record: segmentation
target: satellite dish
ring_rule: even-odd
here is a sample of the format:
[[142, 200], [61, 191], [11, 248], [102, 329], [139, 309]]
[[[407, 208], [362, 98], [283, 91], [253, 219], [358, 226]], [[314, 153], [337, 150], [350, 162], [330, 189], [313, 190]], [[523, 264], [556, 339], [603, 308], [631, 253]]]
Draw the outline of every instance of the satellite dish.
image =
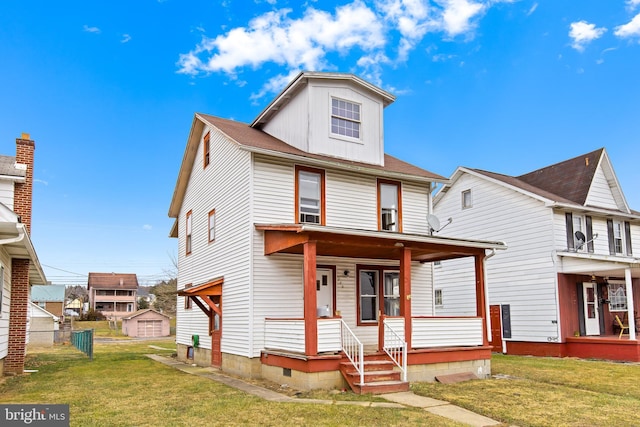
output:
[[437, 216], [433, 215], [434, 214], [430, 214], [428, 215], [427, 216], [427, 221], [432, 231], [433, 230], [439, 230], [440, 228], [440, 222]]
[[576, 231], [574, 234], [578, 244], [576, 248], [576, 250], [580, 250], [586, 244], [588, 244], [592, 242], [598, 237], [597, 233], [594, 234], [592, 239], [588, 241], [586, 241], [586, 236], [580, 231]]
[[429, 227], [430, 234], [436, 233], [442, 230], [443, 229], [452, 222], [452, 218], [449, 218], [447, 223], [443, 226], [441, 226], [440, 221], [437, 216], [436, 216], [432, 214], [428, 214], [427, 216], [427, 220]]

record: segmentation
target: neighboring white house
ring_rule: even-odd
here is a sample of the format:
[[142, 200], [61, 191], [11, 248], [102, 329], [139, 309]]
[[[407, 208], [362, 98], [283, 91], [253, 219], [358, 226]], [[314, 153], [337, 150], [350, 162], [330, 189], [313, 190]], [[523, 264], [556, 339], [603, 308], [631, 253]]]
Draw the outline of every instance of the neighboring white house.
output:
[[[640, 361], [640, 347], [635, 337], [640, 297], [640, 213], [629, 208], [605, 148], [603, 148], [517, 177], [460, 166], [434, 198], [434, 212], [441, 218], [453, 218], [452, 223], [437, 235], [444, 236], [466, 236], [479, 239], [497, 239], [506, 241], [510, 248], [487, 261], [487, 283], [492, 325], [492, 342], [496, 350], [514, 354], [588, 357]], [[473, 313], [473, 299], [468, 285], [461, 285], [460, 278], [474, 274], [468, 262], [461, 260], [443, 261], [435, 270], [437, 300], [436, 313], [442, 315], [467, 315]], [[616, 316], [629, 328], [621, 338]]]
[[[46, 283], [45, 276], [30, 238], [33, 176], [33, 163], [35, 144], [28, 134], [23, 134], [21, 138], [16, 139], [16, 156], [0, 156], [0, 371], [9, 374], [19, 374], [23, 373], [26, 348], [26, 332], [29, 304], [29, 285]], [[14, 345], [9, 345], [10, 340]]]
[[[306, 72], [298, 75], [258, 116], [251, 125], [202, 114], [195, 114], [168, 215], [176, 219], [170, 235], [178, 238], [178, 282], [177, 331], [178, 357], [243, 376], [268, 378], [302, 388], [339, 387], [345, 385], [339, 367], [349, 353], [362, 373], [359, 356], [363, 351], [382, 352], [384, 347], [398, 360], [408, 362], [407, 380], [432, 380], [435, 375], [469, 370], [483, 377], [490, 373], [490, 348], [483, 320], [485, 316], [483, 266], [485, 250], [504, 249], [503, 243], [430, 236], [427, 219], [434, 185], [447, 179], [383, 153], [383, 109], [396, 99], [389, 93], [351, 74]], [[475, 312], [464, 318], [434, 318], [431, 261], [459, 257], [469, 258], [478, 268], [470, 295], [478, 298]], [[349, 383], [354, 389], [369, 391], [358, 377]], [[402, 356], [402, 344], [408, 344], [408, 356]]]

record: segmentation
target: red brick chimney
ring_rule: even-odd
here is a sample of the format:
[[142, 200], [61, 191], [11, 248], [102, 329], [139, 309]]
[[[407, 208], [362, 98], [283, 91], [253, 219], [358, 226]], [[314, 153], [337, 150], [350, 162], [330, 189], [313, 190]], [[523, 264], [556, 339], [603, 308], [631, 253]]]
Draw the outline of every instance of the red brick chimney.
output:
[[[23, 374], [26, 351], [26, 334], [29, 293], [29, 273], [30, 259], [11, 258], [11, 292], [9, 326], [8, 352], [4, 362], [4, 374]], [[33, 175], [33, 165], [35, 144], [28, 134], [22, 134], [21, 138], [16, 138], [16, 166], [25, 165], [26, 169], [25, 183], [15, 183], [14, 188], [14, 212], [19, 215], [29, 235], [30, 233], [32, 205]]]
[[16, 138], [16, 162], [17, 166], [26, 165], [26, 175], [24, 183], [16, 183], [14, 189], [14, 212], [19, 215], [29, 234], [31, 228], [32, 206], [33, 180], [33, 168], [34, 160], [35, 142], [31, 140], [29, 134], [23, 133], [21, 138]]

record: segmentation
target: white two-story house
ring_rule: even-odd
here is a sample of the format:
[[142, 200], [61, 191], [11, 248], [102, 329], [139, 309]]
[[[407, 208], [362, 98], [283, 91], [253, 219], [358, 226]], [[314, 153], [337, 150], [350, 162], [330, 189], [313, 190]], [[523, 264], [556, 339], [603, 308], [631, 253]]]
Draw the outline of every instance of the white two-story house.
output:
[[[504, 243], [430, 236], [427, 222], [434, 185], [447, 179], [384, 153], [383, 110], [396, 99], [391, 94], [351, 74], [301, 72], [249, 125], [199, 113], [194, 118], [169, 211], [175, 223], [170, 236], [178, 238], [178, 278], [177, 341], [179, 358], [247, 377], [262, 377], [304, 389], [343, 387], [346, 380], [356, 392], [406, 389], [409, 381], [433, 380], [434, 376], [454, 372], [471, 372], [483, 378], [490, 373], [490, 348], [488, 344], [483, 268], [486, 251], [505, 248]], [[470, 297], [477, 299], [476, 310], [468, 316], [435, 318], [431, 261], [465, 257], [475, 265]], [[366, 373], [370, 353], [387, 360], [390, 366], [377, 376]], [[375, 388], [367, 382], [386, 380], [385, 386]]]
[[[640, 361], [640, 343], [636, 340], [640, 290], [640, 213], [629, 208], [606, 150], [604, 148], [516, 177], [461, 166], [434, 198], [434, 212], [441, 218], [453, 217], [453, 222], [438, 234], [442, 236], [468, 236], [481, 239], [499, 239], [508, 242], [509, 250], [498, 253], [487, 262], [487, 283], [492, 325], [492, 343], [497, 351], [515, 354], [586, 357]], [[436, 313], [442, 315], [463, 315], [472, 313], [473, 300], [458, 279], [472, 274], [471, 266], [463, 260], [444, 261], [435, 268], [437, 302]]]

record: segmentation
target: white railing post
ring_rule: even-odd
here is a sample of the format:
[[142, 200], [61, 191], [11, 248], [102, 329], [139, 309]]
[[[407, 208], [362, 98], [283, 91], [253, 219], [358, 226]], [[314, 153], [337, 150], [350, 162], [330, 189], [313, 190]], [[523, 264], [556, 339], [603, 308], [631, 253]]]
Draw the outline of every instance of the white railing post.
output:
[[[402, 371], [402, 379], [405, 383], [407, 380], [407, 342], [401, 337], [384, 321], [384, 340], [383, 349], [395, 364]], [[387, 334], [389, 334], [389, 339], [387, 339]]]
[[351, 330], [345, 322], [341, 318], [341, 340], [342, 350], [354, 366], [360, 377], [360, 384], [364, 385], [364, 352], [363, 345]]

